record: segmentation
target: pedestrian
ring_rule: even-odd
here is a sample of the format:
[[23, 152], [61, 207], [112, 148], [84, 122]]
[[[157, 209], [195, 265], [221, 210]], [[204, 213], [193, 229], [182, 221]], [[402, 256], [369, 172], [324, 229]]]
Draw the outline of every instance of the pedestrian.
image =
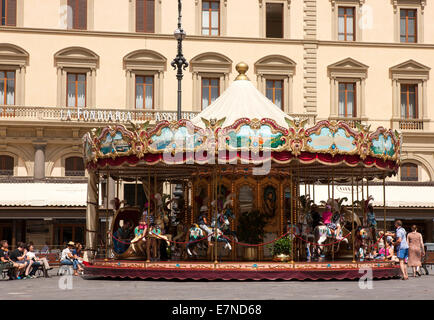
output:
[[386, 234], [387, 235], [385, 236], [390, 235], [395, 237], [394, 248], [398, 258], [402, 275], [402, 280], [408, 280], [408, 276], [407, 267], [405, 261], [408, 257], [408, 246], [406, 232], [404, 228], [402, 226], [402, 221], [400, 220], [395, 221], [396, 233]]
[[419, 269], [421, 266], [421, 259], [425, 254], [424, 249], [424, 245], [422, 236], [417, 230], [417, 225], [411, 226], [412, 232], [409, 233], [407, 237], [409, 247], [409, 251], [408, 266], [413, 268], [413, 277], [421, 276]]

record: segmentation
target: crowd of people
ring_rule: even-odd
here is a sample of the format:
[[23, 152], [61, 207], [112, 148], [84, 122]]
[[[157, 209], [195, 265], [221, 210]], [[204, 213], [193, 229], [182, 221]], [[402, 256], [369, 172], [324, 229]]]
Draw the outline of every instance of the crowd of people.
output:
[[[41, 269], [44, 276], [45, 277], [49, 278], [48, 271], [52, 269], [47, 258], [45, 257], [39, 257], [35, 252], [35, 247], [33, 243], [26, 244], [22, 242], [18, 242], [15, 250], [10, 251], [8, 241], [3, 239], [0, 243], [0, 272], [7, 271], [7, 274], [10, 280], [16, 280], [36, 278], [36, 272]], [[61, 265], [71, 265], [76, 276], [83, 271], [82, 246], [80, 243], [69, 242], [61, 253], [60, 262]], [[45, 254], [49, 253], [49, 250], [44, 246], [40, 253]]]

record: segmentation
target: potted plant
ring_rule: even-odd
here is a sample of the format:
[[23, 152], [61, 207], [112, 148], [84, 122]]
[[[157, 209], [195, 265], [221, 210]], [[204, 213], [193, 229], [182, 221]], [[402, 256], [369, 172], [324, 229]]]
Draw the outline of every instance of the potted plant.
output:
[[[264, 230], [266, 223], [266, 217], [258, 210], [253, 210], [253, 211], [245, 213], [241, 215], [238, 221], [237, 236], [241, 242], [242, 242], [254, 245], [261, 243], [263, 239], [264, 235]], [[255, 260], [257, 257], [257, 246], [245, 246], [244, 253], [244, 258], [247, 260]]]
[[291, 242], [290, 235], [288, 235], [274, 242], [271, 247], [272, 252], [274, 261], [279, 261], [284, 262], [289, 261], [291, 253], [291, 247], [292, 243]]

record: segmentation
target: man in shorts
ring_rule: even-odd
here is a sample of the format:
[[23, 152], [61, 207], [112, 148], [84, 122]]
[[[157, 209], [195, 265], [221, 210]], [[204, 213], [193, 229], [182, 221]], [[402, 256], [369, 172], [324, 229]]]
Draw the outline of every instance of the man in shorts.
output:
[[396, 239], [394, 243], [393, 242], [395, 250], [395, 251], [399, 260], [400, 267], [402, 274], [403, 275], [402, 280], [408, 280], [408, 276], [406, 263], [405, 262], [408, 257], [408, 249], [409, 247], [407, 241], [407, 235], [405, 230], [402, 226], [402, 221], [400, 220], [395, 221], [396, 232], [394, 235]]

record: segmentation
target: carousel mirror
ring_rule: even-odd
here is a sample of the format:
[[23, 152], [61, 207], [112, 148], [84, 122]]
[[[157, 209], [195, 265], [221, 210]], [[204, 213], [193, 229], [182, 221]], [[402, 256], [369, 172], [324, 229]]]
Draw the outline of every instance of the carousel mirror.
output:
[[249, 186], [242, 186], [239, 190], [239, 203], [240, 213], [242, 214], [248, 212], [249, 212], [253, 209], [254, 199], [253, 191], [251, 187]]

